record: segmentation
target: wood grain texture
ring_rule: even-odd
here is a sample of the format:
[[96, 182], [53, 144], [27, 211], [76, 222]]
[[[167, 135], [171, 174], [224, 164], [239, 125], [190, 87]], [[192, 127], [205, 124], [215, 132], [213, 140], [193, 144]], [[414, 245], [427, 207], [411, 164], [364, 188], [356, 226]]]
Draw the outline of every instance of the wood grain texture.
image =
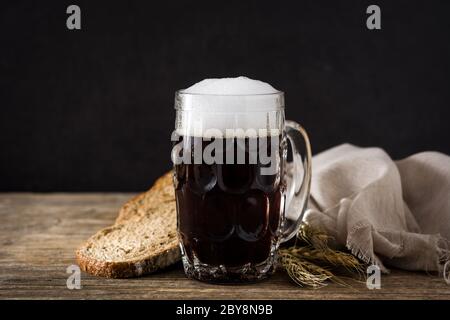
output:
[[218, 286], [185, 279], [180, 263], [159, 273], [140, 278], [130, 279], [105, 279], [82, 273], [81, 290], [69, 290], [66, 286], [67, 277], [66, 268], [75, 263], [74, 252], [75, 248], [97, 230], [113, 223], [120, 207], [132, 194], [115, 193], [111, 194], [61, 193], [50, 194], [2, 193], [0, 199], [0, 299], [192, 299], [379, 299], [450, 299], [450, 287], [439, 277], [425, 274], [400, 271], [394, 271], [389, 275], [382, 275], [381, 290], [368, 290], [364, 284], [355, 283], [351, 289], [332, 284], [317, 290], [305, 289], [294, 285], [284, 273], [279, 272], [269, 279], [255, 284]]

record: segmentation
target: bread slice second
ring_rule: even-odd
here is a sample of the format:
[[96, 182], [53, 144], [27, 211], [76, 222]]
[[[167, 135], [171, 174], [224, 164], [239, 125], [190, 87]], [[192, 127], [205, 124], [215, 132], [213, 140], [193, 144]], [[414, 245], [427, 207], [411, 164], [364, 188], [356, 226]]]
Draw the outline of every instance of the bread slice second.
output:
[[76, 252], [77, 263], [83, 271], [99, 276], [114, 278], [124, 278], [140, 276], [161, 269], [179, 261], [181, 257], [176, 227], [176, 207], [171, 179], [167, 173], [158, 180], [150, 190], [130, 200], [122, 209], [116, 223], [112, 226], [102, 229], [90, 238]]
[[157, 207], [162, 203], [169, 202], [173, 202], [175, 207], [175, 194], [172, 179], [174, 172], [170, 171], [165, 174], [156, 180], [151, 189], [146, 192], [140, 194], [130, 200], [122, 207], [116, 220], [116, 223], [120, 223], [134, 219], [138, 219], [142, 216], [145, 215], [148, 210], [151, 210]]

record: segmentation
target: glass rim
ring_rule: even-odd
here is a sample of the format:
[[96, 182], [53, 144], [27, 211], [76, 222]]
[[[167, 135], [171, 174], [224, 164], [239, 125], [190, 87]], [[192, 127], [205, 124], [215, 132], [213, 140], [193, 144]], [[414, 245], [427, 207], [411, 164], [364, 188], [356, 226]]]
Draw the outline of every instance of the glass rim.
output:
[[185, 92], [184, 89], [180, 89], [175, 92], [176, 95], [181, 95], [200, 96], [221, 97], [254, 97], [252, 96], [258, 97], [269, 96], [280, 95], [284, 95], [284, 92], [279, 90], [275, 92], [268, 93], [248, 94], [224, 94], [196, 93]]
[[[175, 91], [175, 103], [174, 108], [177, 110], [189, 110], [198, 109], [207, 112], [207, 108], [202, 108], [202, 106], [218, 103], [219, 104], [230, 103], [235, 108], [230, 108], [224, 113], [236, 112], [242, 109], [244, 109], [246, 113], [251, 112], [256, 112], [260, 111], [264, 112], [282, 110], [284, 109], [285, 100], [283, 91], [278, 91], [270, 93], [252, 94], [214, 94], [192, 93], [184, 92], [184, 89]], [[255, 107], [246, 108], [250, 105]]]

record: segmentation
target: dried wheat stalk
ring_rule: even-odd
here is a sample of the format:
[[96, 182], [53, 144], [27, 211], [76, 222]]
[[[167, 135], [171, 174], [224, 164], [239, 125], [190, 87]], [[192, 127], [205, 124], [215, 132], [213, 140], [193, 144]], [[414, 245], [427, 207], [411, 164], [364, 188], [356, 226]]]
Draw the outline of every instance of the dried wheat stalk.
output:
[[321, 230], [317, 230], [306, 224], [303, 224], [298, 234], [296, 244], [292, 247], [280, 250], [281, 264], [294, 282], [301, 286], [306, 286], [314, 288], [319, 288], [325, 286], [328, 280], [345, 286], [349, 286], [343, 279], [342, 270], [351, 277], [360, 279], [364, 276], [365, 264], [349, 253], [331, 249], [328, 245], [329, 236]]

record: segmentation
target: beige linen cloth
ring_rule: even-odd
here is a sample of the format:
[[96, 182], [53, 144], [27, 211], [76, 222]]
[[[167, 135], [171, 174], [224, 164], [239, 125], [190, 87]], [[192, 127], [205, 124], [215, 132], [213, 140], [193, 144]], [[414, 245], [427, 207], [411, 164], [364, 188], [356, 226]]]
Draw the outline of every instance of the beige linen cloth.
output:
[[394, 161], [380, 148], [361, 148], [347, 144], [332, 148], [313, 157], [313, 169], [310, 204], [305, 214], [304, 220], [313, 226], [322, 228], [332, 236], [335, 247], [345, 247], [366, 262], [377, 264], [383, 272], [388, 272], [388, 266], [409, 270], [443, 271], [443, 265], [449, 258], [448, 244], [450, 239], [450, 157], [437, 152], [425, 152], [416, 154], [399, 161]]

